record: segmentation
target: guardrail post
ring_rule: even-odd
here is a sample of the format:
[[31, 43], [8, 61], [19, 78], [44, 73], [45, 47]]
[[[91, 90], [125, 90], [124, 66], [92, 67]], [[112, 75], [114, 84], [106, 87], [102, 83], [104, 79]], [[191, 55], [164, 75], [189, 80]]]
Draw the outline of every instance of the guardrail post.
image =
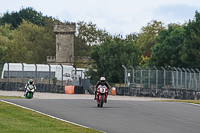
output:
[[166, 71], [161, 65], [161, 69], [163, 69], [164, 73], [164, 88], [166, 88]]
[[133, 67], [131, 66], [129, 67], [131, 67], [133, 71], [132, 76], [133, 74], [133, 87], [135, 87], [135, 86], [134, 77], [135, 79], [134, 75], [135, 71]]
[[156, 89], [158, 89], [158, 70], [154, 65], [154, 69], [156, 69]]

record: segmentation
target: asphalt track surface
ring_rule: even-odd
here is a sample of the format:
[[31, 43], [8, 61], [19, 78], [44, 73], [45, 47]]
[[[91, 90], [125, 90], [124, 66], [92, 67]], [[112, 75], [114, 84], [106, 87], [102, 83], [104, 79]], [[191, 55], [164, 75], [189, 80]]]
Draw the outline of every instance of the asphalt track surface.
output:
[[104, 107], [102, 108], [97, 107], [95, 101], [91, 99], [30, 99], [7, 99], [3, 101], [11, 102], [16, 104], [36, 110], [46, 114], [50, 115], [69, 121], [108, 133], [200, 133], [200, 106], [185, 103], [167, 102], [145, 101], [118, 100], [109, 100], [108, 103], [104, 104]]

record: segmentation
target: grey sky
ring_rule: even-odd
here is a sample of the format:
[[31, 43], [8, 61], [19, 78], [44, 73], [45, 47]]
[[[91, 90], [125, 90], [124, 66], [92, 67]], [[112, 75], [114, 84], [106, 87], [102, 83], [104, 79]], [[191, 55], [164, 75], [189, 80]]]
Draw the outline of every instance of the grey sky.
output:
[[105, 28], [107, 31], [113, 35], [116, 34], [121, 34], [125, 35], [136, 32], [139, 33], [141, 28], [145, 26], [152, 20], [162, 21], [166, 25], [170, 23], [178, 23], [183, 24], [183, 23], [193, 19], [196, 11], [200, 12], [200, 0], [5, 0], [0, 0], [0, 14], [2, 14], [9, 10], [10, 14], [13, 11], [18, 11], [22, 8], [31, 7], [37, 11], [43, 13], [43, 15], [51, 16], [57, 18], [62, 22], [67, 21], [74, 22], [83, 21], [87, 22], [91, 21], [92, 23], [97, 25], [98, 28], [103, 29]]

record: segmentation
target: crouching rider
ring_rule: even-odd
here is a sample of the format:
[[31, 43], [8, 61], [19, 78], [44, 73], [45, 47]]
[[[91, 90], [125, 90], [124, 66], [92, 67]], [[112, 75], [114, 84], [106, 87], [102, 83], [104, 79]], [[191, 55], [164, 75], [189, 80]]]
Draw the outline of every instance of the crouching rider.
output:
[[36, 89], [36, 87], [34, 83], [33, 79], [31, 79], [26, 83], [25, 87], [25, 91], [26, 89], [24, 96], [26, 96], [28, 91], [27, 87], [30, 85], [31, 85], [35, 88], [33, 89]]
[[[101, 77], [99, 81], [97, 82], [96, 86], [95, 90], [96, 88], [95, 92], [95, 96], [94, 100], [96, 100], [97, 89], [99, 85], [103, 85], [101, 86], [105, 85], [107, 88], [109, 93], [109, 86], [107, 82], [106, 81], [105, 77]], [[107, 95], [106, 97], [106, 103], [107, 101]]]

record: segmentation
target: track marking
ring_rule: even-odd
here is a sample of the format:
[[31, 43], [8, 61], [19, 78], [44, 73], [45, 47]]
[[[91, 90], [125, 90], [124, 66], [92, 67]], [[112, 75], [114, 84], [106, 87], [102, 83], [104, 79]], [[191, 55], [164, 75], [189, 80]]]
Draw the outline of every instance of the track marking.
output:
[[20, 105], [10, 102], [4, 100], [0, 100], [0, 101], [10, 104], [20, 107], [26, 109], [36, 112], [42, 114], [46, 116], [48, 116], [55, 119], [66, 122], [72, 124], [82, 127], [96, 130], [101, 132], [105, 133], [107, 132], [102, 131], [92, 128], [79, 124], [69, 121], [56, 117], [45, 113], [43, 113], [39, 111], [26, 107]]

